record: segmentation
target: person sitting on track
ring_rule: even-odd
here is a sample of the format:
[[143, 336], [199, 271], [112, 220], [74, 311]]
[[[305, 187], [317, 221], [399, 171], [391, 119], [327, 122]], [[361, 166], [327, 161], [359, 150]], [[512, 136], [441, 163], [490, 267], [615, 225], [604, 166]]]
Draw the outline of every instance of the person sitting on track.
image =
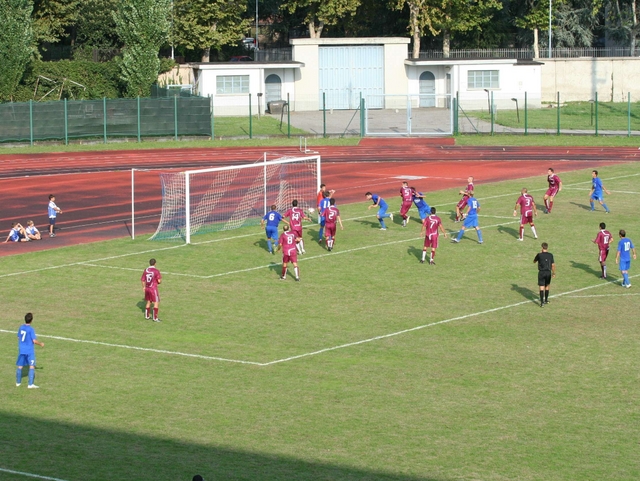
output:
[[4, 243], [6, 243], [10, 241], [15, 242], [25, 242], [30, 241], [26, 234], [24, 228], [21, 224], [16, 222], [17, 223], [12, 223], [11, 229]]

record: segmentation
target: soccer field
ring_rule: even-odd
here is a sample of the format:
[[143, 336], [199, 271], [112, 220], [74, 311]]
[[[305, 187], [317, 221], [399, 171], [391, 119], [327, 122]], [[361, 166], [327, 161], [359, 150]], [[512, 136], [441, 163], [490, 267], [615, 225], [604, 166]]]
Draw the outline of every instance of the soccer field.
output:
[[[639, 261], [631, 262], [631, 289], [622, 289], [614, 258], [620, 228], [638, 245], [640, 230], [636, 205], [640, 195], [640, 164], [630, 163], [599, 168], [612, 214], [589, 211], [590, 170], [559, 173], [564, 185], [550, 215], [541, 214], [545, 177], [476, 185], [484, 244], [470, 230], [458, 245], [442, 239], [434, 266], [419, 263], [423, 242], [415, 209], [408, 227], [401, 228], [399, 216], [382, 232], [368, 203], [339, 205], [345, 229], [338, 232], [333, 253], [316, 243], [318, 224], [305, 225], [306, 254], [299, 259], [301, 282], [278, 281], [281, 257], [268, 255], [263, 229], [251, 228], [193, 237], [192, 244], [123, 239], [0, 258], [0, 348], [4, 382], [0, 383], [0, 480], [23, 481], [34, 475], [54, 480], [189, 480], [196, 473], [208, 480], [568, 480], [634, 480], [640, 478], [637, 432], [640, 400]], [[26, 311], [34, 312], [34, 327], [45, 347], [37, 349], [37, 391], [14, 387], [16, 332]], [[160, 324], [144, 320], [139, 277], [153, 256], [162, 274]], [[544, 240], [558, 265], [548, 307], [537, 306], [537, 267], [532, 261]], [[511, 215], [521, 188], [526, 186], [538, 204], [537, 241], [526, 225], [524, 242], [517, 242], [519, 218]], [[449, 216], [460, 196], [455, 189], [429, 192], [426, 200], [436, 208], [448, 233], [459, 230]], [[601, 280], [594, 239], [603, 221], [614, 235], [607, 281]], [[387, 199], [394, 214], [400, 209], [398, 197]]]

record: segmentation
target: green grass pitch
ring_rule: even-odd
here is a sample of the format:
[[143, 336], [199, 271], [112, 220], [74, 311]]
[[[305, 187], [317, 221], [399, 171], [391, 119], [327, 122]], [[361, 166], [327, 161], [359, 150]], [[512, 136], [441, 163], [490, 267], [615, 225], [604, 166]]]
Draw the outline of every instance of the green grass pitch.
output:
[[[397, 220], [383, 233], [365, 202], [340, 206], [345, 230], [338, 233], [334, 252], [328, 253], [316, 243], [317, 225], [305, 226], [306, 255], [299, 261], [302, 282], [278, 281], [280, 257], [267, 254], [262, 230], [254, 227], [193, 238], [193, 245], [125, 239], [0, 258], [0, 360], [4, 367], [0, 392], [0, 480], [21, 481], [31, 478], [8, 470], [63, 480], [189, 480], [198, 472], [207, 480], [486, 480], [637, 480], [640, 476], [638, 441], [640, 382], [639, 280], [633, 276], [631, 290], [621, 288], [613, 250], [609, 260], [609, 282], [601, 281], [594, 240], [602, 220], [615, 235], [621, 227], [640, 245], [638, 213], [640, 168], [637, 164], [600, 166], [612, 214], [587, 211], [591, 171], [559, 172], [564, 184], [551, 215], [540, 214], [536, 220], [540, 240], [534, 240], [527, 225], [524, 242], [516, 242], [518, 223], [511, 213], [521, 187], [527, 187], [541, 207], [545, 177], [476, 185], [485, 244], [479, 246], [475, 232], [468, 232], [458, 246], [443, 240], [433, 266], [418, 263], [423, 241], [415, 216], [404, 229]], [[17, 329], [26, 311], [35, 313], [34, 327], [46, 347], [37, 349], [39, 391], [14, 386]], [[164, 276], [159, 324], [144, 320], [139, 277], [152, 256]], [[532, 260], [544, 240], [556, 258], [558, 276], [551, 285], [551, 304], [537, 307], [537, 270]], [[426, 200], [437, 207], [448, 232], [458, 231], [449, 214], [459, 196], [450, 190], [431, 192]], [[630, 275], [640, 275], [640, 261], [634, 261]], [[398, 211], [397, 199], [390, 199], [391, 210]]]

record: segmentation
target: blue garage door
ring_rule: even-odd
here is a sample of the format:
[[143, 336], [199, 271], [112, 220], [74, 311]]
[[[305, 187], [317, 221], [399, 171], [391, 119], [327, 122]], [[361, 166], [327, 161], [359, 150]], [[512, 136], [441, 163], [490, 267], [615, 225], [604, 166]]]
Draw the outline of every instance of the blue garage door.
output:
[[358, 109], [361, 93], [363, 98], [368, 98], [371, 104], [367, 108], [382, 108], [383, 104], [384, 84], [384, 55], [383, 46], [325, 46], [319, 48], [319, 101], [322, 108], [323, 92], [325, 96], [327, 109]]

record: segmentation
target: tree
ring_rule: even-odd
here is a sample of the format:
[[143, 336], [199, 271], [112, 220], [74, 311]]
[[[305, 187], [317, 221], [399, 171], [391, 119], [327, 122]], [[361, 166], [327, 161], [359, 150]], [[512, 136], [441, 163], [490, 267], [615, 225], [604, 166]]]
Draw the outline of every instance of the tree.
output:
[[32, 14], [33, 8], [32, 2], [28, 0], [0, 0], [0, 10], [3, 14], [0, 18], [0, 66], [0, 100], [5, 101], [12, 100], [14, 92], [22, 77], [34, 51], [33, 44]]
[[549, 15], [549, 0], [527, 0], [522, 4], [526, 9], [526, 13], [520, 17], [516, 17], [515, 22], [516, 26], [533, 32], [533, 42], [534, 58], [539, 58], [539, 31], [548, 31]]
[[76, 22], [74, 26], [74, 35], [72, 39], [72, 43], [76, 42], [81, 45], [100, 48], [111, 48], [119, 46], [120, 41], [116, 33], [114, 14], [116, 13], [119, 0], [86, 0], [79, 6], [79, 14]]
[[160, 47], [167, 41], [170, 24], [170, 0], [120, 0], [117, 12], [113, 14], [116, 27], [116, 31], [124, 44], [122, 56], [118, 61], [121, 73], [120, 77], [126, 86], [126, 95], [132, 97], [149, 95], [151, 85], [157, 81], [160, 65], [158, 55]]
[[609, 0], [607, 11], [607, 21], [608, 19], [607, 29], [608, 33], [616, 40], [627, 43], [629, 47], [631, 56], [635, 56], [637, 40], [640, 34], [640, 23], [638, 17], [640, 8], [637, 0]]
[[246, 3], [239, 2], [232, 0], [176, 0], [174, 4], [173, 19], [173, 38], [174, 44], [184, 47], [189, 50], [202, 50], [202, 62], [209, 62], [211, 47], [219, 51], [222, 46], [236, 44], [243, 36], [244, 32], [248, 29], [250, 24], [248, 19], [243, 19], [242, 15], [246, 12]]
[[564, 2], [559, 3], [555, 12], [555, 19], [553, 27], [553, 32], [556, 48], [591, 47], [594, 37], [594, 31], [598, 26], [599, 5], [598, 4], [599, 0], [569, 0]]
[[360, 4], [360, 0], [287, 0], [281, 7], [291, 13], [298, 11], [302, 11], [306, 14], [304, 18], [311, 38], [320, 38], [325, 26], [335, 25], [345, 16], [353, 16]]
[[79, 9], [82, 4], [81, 0], [34, 0], [33, 19], [33, 27], [35, 39], [38, 42], [57, 43], [67, 35], [66, 29], [77, 21]]

